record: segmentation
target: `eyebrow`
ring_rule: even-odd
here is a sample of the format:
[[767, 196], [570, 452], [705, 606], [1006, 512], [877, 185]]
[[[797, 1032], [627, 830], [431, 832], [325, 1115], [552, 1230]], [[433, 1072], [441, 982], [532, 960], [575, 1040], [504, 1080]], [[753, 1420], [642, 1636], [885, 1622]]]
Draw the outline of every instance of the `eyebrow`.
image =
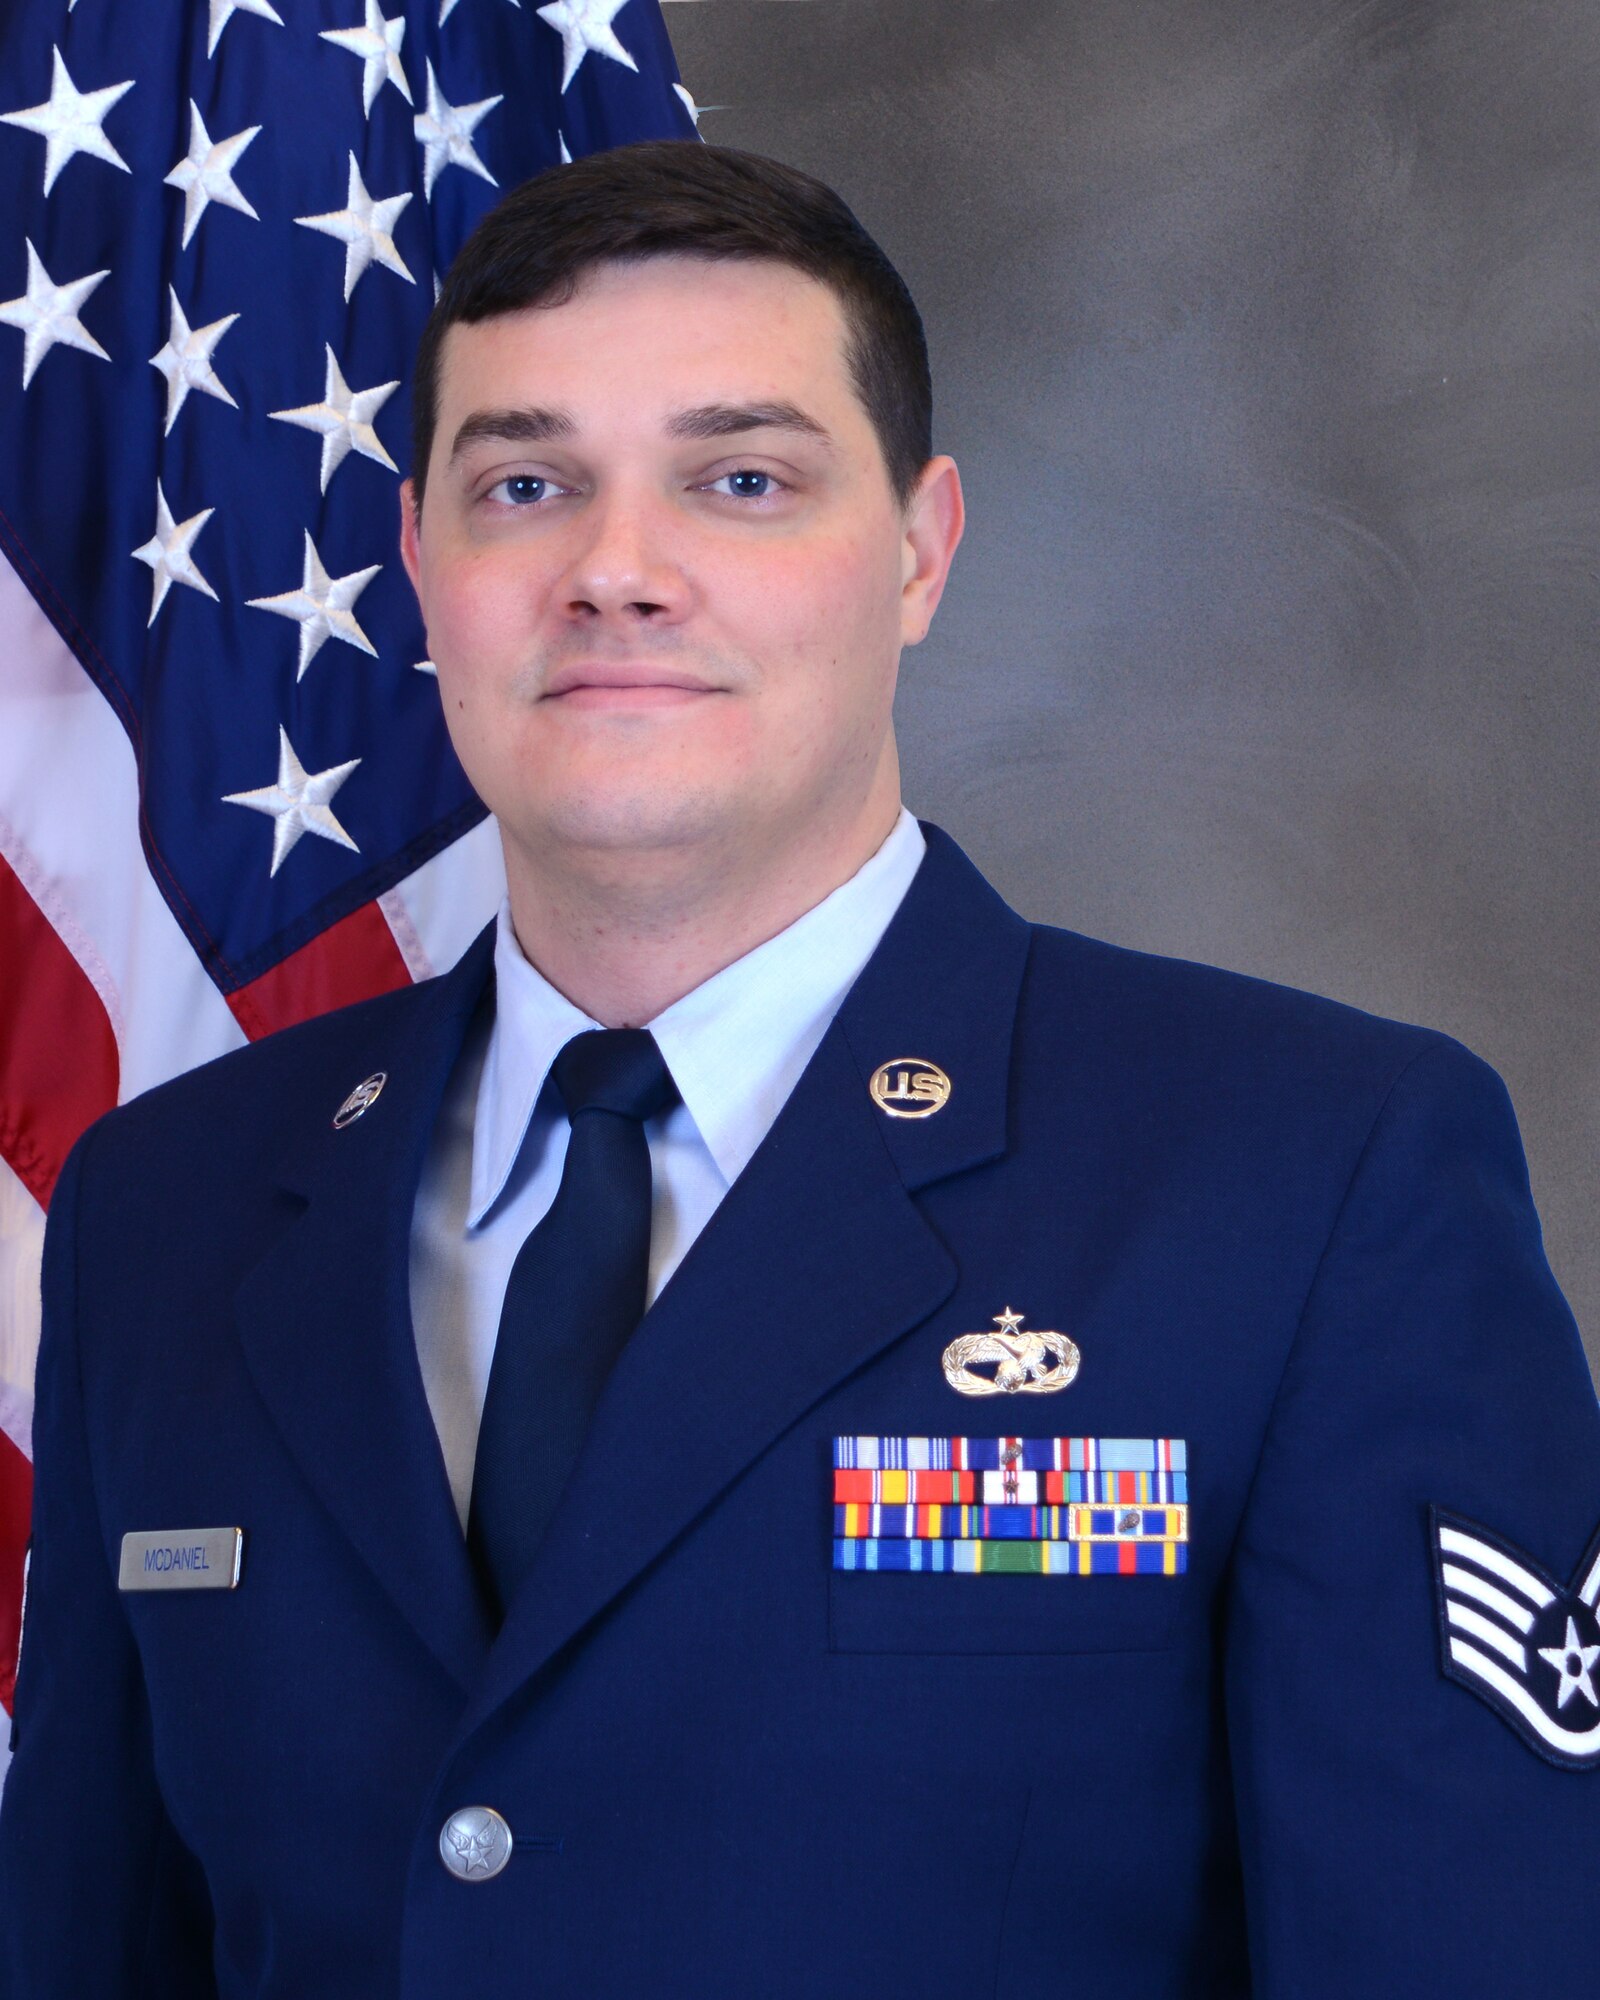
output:
[[[666, 434], [674, 439], [705, 440], [734, 436], [760, 429], [788, 431], [811, 439], [832, 455], [838, 446], [827, 428], [793, 403], [779, 400], [747, 404], [711, 403], [673, 412], [665, 426]], [[473, 443], [486, 442], [535, 444], [578, 437], [580, 428], [571, 414], [563, 409], [523, 406], [473, 412], [456, 431], [450, 455], [457, 460]]]

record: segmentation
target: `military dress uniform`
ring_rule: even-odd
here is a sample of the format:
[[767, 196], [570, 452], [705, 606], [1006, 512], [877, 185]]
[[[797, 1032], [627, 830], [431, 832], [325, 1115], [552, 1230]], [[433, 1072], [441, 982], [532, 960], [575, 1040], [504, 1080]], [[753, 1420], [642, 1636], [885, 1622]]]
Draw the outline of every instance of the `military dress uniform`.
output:
[[[1573, 1323], [1547, 1268], [1510, 1105], [1495, 1074], [1447, 1038], [1261, 983], [1025, 924], [934, 828], [924, 862], [775, 1120], [622, 1349], [534, 1561], [497, 1627], [476, 1584], [408, 1310], [411, 1215], [441, 1101], [491, 980], [491, 934], [444, 977], [275, 1037], [130, 1103], [91, 1130], [69, 1161], [50, 1214], [36, 1427], [37, 1508], [15, 1757], [0, 1818], [0, 1994], [371, 1997], [584, 1991], [609, 1996], [1031, 1993], [1482, 1999], [1581, 1992], [1600, 1961], [1600, 1415]], [[213, 1587], [143, 1588], [214, 1555]]]

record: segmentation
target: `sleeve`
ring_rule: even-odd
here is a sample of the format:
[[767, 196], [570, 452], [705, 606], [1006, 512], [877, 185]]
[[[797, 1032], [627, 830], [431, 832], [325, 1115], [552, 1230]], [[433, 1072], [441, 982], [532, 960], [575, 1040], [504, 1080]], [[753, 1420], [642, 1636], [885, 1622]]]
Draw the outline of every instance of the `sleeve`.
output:
[[1399, 1075], [1373, 1127], [1319, 1265], [1280, 1384], [1233, 1557], [1224, 1628], [1226, 1705], [1256, 2000], [1372, 2000], [1449, 1993], [1453, 2000], [1587, 1991], [1600, 1961], [1600, 1538], [1600, 1411], [1575, 1325], [1546, 1262], [1514, 1115], [1500, 1078], [1459, 1046], [1440, 1037]]
[[15, 1698], [15, 1752], [0, 1804], [0, 2000], [46, 2000], [49, 1996], [94, 1995], [96, 2000], [214, 2000], [210, 1914], [199, 1869], [181, 1844], [162, 1807], [153, 1767], [140, 1663], [121, 1609], [98, 1515], [85, 1424], [75, 1323], [78, 1234], [91, 1131], [69, 1157], [49, 1208], [44, 1258], [44, 1321], [36, 1380], [34, 1513], [22, 1652]]

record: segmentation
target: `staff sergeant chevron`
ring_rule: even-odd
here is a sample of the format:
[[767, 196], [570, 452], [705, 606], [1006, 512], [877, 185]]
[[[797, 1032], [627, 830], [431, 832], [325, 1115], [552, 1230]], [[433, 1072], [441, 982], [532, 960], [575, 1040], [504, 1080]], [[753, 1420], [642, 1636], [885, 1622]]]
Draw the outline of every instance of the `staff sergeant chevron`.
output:
[[1515, 1546], [1477, 1524], [1435, 1508], [1431, 1510], [1431, 1543], [1438, 1598], [1442, 1671], [1495, 1708], [1537, 1753], [1560, 1766], [1583, 1769], [1600, 1767], [1600, 1533], [1596, 1534], [1570, 1585], [1564, 1587]]

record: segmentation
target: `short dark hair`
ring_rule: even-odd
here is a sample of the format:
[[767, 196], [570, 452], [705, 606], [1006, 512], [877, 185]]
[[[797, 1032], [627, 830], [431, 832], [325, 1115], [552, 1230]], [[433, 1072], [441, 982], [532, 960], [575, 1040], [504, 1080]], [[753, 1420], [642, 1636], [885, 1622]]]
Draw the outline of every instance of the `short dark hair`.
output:
[[420, 507], [437, 416], [439, 366], [444, 337], [452, 325], [570, 301], [584, 272], [595, 266], [674, 252], [784, 262], [828, 286], [839, 301], [846, 329], [846, 362], [857, 394], [878, 437], [891, 489], [903, 509], [932, 453], [932, 382], [921, 318], [902, 277], [841, 198], [820, 179], [763, 156], [686, 139], [645, 141], [590, 155], [546, 171], [517, 186], [482, 219], [453, 262], [421, 337], [412, 387], [412, 474]]

